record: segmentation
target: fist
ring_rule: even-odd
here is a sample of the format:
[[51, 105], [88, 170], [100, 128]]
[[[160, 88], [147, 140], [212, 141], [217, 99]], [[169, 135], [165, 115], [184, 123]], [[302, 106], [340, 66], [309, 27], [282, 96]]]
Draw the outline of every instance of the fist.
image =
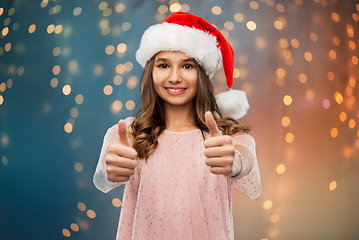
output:
[[204, 148], [205, 146], [204, 155], [207, 157], [205, 163], [210, 167], [210, 171], [215, 174], [220, 174], [228, 176], [232, 173], [232, 169], [235, 153], [235, 149], [232, 138], [227, 135], [223, 135], [219, 130], [211, 112], [205, 112], [205, 119], [209, 132], [210, 136], [204, 142]]
[[137, 166], [137, 153], [134, 148], [131, 147], [131, 144], [127, 134], [127, 128], [124, 120], [120, 120], [118, 126], [119, 141], [115, 142], [108, 147], [108, 151], [105, 157], [106, 166], [107, 178], [110, 182], [124, 182], [129, 180], [131, 176], [135, 173], [135, 169]]

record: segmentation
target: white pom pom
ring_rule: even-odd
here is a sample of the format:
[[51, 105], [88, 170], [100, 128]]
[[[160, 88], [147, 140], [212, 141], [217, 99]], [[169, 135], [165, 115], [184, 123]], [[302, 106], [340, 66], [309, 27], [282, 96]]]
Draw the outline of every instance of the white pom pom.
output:
[[235, 119], [239, 119], [246, 115], [247, 111], [248, 110], [250, 106], [249, 105], [248, 100], [244, 91], [230, 89], [229, 91], [226, 91], [219, 94], [215, 96], [217, 104], [223, 116], [227, 117], [231, 117]]

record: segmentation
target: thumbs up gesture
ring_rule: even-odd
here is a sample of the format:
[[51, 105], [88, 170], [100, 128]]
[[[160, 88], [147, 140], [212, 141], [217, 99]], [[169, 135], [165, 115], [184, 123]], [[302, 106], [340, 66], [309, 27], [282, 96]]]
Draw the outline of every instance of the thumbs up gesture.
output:
[[207, 158], [205, 163], [210, 167], [210, 171], [215, 174], [221, 174], [227, 176], [231, 175], [232, 171], [232, 167], [235, 154], [235, 148], [231, 137], [227, 135], [223, 135], [219, 130], [211, 112], [205, 112], [205, 119], [207, 126], [209, 130], [210, 137], [204, 141], [204, 148], [205, 146], [204, 154]]
[[108, 147], [108, 151], [105, 157], [107, 175], [107, 179], [112, 182], [124, 182], [129, 180], [131, 176], [135, 173], [135, 169], [137, 165], [136, 157], [137, 159], [137, 153], [135, 149], [131, 147], [131, 144], [127, 134], [127, 129], [126, 124], [124, 120], [120, 120], [118, 124], [118, 128], [119, 140], [115, 142]]

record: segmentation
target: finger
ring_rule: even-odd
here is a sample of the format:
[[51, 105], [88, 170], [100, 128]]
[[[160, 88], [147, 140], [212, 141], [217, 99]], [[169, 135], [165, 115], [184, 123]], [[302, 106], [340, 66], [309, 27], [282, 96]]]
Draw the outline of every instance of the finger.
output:
[[120, 142], [116, 142], [109, 146], [108, 151], [109, 155], [111, 152], [120, 157], [126, 158], [134, 160], [137, 158], [137, 153], [135, 149], [131, 147], [125, 146], [123, 146]]
[[232, 170], [231, 168], [215, 167], [210, 167], [210, 169], [211, 173], [216, 174], [228, 175], [231, 174]]
[[115, 177], [120, 176], [130, 176], [134, 174], [135, 173], [135, 169], [122, 168], [111, 166], [107, 166], [107, 170], [106, 168], [107, 174], [109, 176]]
[[221, 158], [207, 158], [205, 161], [206, 165], [210, 167], [224, 167], [223, 164], [222, 162], [221, 164]]
[[115, 166], [121, 168], [135, 169], [137, 167], [138, 163], [138, 162], [132, 159], [125, 158], [118, 156], [115, 154], [113, 154], [109, 153], [106, 159], [106, 162], [107, 166]]
[[125, 182], [129, 180], [130, 180], [130, 176], [107, 176], [108, 181], [115, 183], [118, 182]]
[[226, 135], [224, 135], [219, 137], [213, 138], [207, 138], [204, 142], [204, 144], [205, 148], [218, 147], [227, 145], [230, 146], [229, 149], [233, 148], [233, 140], [230, 136]]
[[220, 158], [234, 156], [234, 149], [232, 153], [225, 148], [223, 147], [213, 147], [209, 148], [206, 148], [204, 151], [204, 155], [209, 158], [216, 157]]
[[208, 110], [205, 114], [205, 118], [206, 124], [209, 130], [210, 136], [213, 137], [220, 136], [222, 135], [217, 126], [216, 121], [215, 121], [213, 116], [211, 112], [209, 111]]
[[120, 120], [118, 126], [119, 140], [122, 145], [126, 146], [130, 146], [131, 144], [128, 137], [127, 132], [127, 128], [126, 124], [124, 120]]

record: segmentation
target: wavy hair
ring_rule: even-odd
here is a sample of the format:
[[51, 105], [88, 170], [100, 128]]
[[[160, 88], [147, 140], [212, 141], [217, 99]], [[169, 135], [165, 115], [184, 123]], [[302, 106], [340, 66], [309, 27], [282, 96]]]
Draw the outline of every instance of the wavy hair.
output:
[[[141, 79], [141, 97], [142, 105], [137, 115], [137, 117], [130, 126], [134, 137], [133, 148], [138, 152], [138, 157], [147, 159], [150, 153], [152, 153], [156, 148], [158, 144], [158, 137], [166, 128], [164, 108], [163, 100], [158, 96], [154, 89], [152, 75], [155, 59], [154, 55], [146, 64]], [[249, 132], [250, 128], [239, 123], [235, 119], [227, 117], [223, 117], [219, 109], [215, 100], [213, 88], [209, 78], [202, 67], [196, 63], [196, 66], [198, 74], [198, 90], [196, 96], [192, 99], [193, 102], [190, 114], [194, 117], [195, 121], [194, 123], [201, 131], [203, 136], [208, 130], [204, 117], [205, 111], [211, 111], [217, 123], [217, 125], [222, 134], [231, 135], [241, 132]]]

